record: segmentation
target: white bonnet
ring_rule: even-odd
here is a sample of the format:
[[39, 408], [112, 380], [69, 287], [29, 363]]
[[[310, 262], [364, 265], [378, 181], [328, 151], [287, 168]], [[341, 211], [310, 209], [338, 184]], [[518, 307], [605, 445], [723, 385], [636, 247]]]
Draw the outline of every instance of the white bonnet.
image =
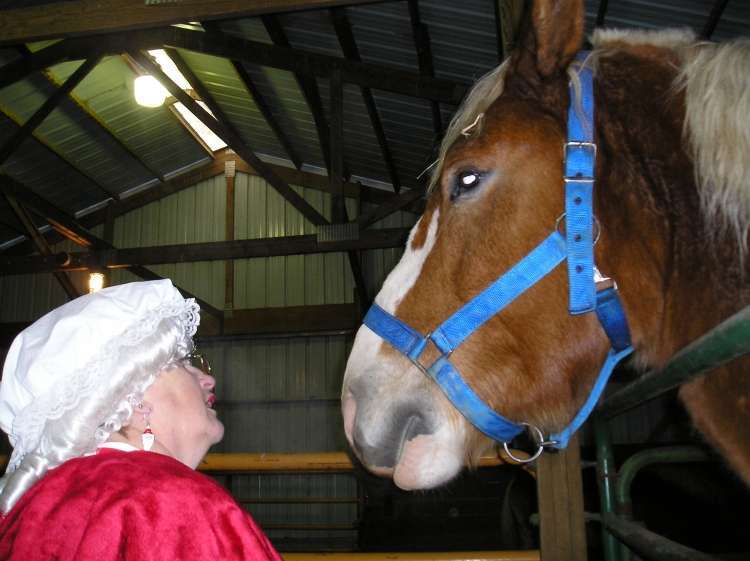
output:
[[193, 299], [185, 300], [168, 279], [113, 286], [75, 299], [48, 313], [21, 332], [14, 340], [7, 355], [0, 384], [0, 427], [7, 433], [14, 448], [8, 471], [15, 469], [25, 454], [37, 448], [47, 420], [56, 419], [79, 405], [82, 396], [89, 396], [102, 386], [121, 347], [134, 345], [154, 333], [162, 320], [173, 317], [183, 330], [183, 344], [192, 349], [192, 338], [199, 322], [198, 306]]

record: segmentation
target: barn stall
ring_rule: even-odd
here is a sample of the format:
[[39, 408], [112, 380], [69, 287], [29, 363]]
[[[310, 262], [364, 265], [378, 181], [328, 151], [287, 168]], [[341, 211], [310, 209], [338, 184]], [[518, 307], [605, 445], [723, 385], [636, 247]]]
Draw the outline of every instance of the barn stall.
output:
[[[286, 557], [337, 552], [352, 560], [357, 553], [447, 551], [440, 559], [533, 559], [554, 559], [615, 558], [620, 548], [602, 528], [595, 482], [612, 477], [607, 466], [594, 470], [595, 431], [586, 429], [568, 453], [544, 457], [532, 471], [507, 463], [499, 453], [443, 490], [409, 495], [355, 467], [346, 456], [339, 402], [342, 375], [354, 332], [388, 272], [397, 263], [408, 232], [423, 208], [426, 174], [448, 121], [473, 81], [502, 61], [514, 44], [525, 2], [509, 0], [297, 1], [201, 3], [73, 0], [65, 2], [4, 2], [0, 14], [0, 189], [0, 343], [5, 348], [20, 329], [52, 308], [89, 290], [90, 276], [100, 275], [106, 285], [166, 277], [202, 304], [202, 322], [197, 341], [217, 372], [218, 409], [228, 433], [203, 465], [249, 509]], [[694, 440], [670, 393], [638, 410], [615, 418], [611, 439], [617, 456], [655, 446], [691, 444], [667, 456], [678, 468], [649, 468], [630, 490], [622, 490], [624, 510], [649, 528], [705, 551], [720, 554], [742, 551], [739, 536], [746, 535], [748, 496]], [[687, 26], [718, 42], [747, 32], [750, 10], [742, 1], [587, 2], [587, 26]], [[661, 510], [632, 504], [665, 485], [681, 524], [665, 524]], [[695, 527], [708, 524], [713, 539], [697, 538]], [[605, 436], [599, 437], [600, 458], [611, 456]], [[623, 385], [633, 374], [623, 370], [614, 383]], [[683, 504], [696, 511], [692, 526]], [[157, 91], [140, 90], [155, 78]], [[603, 499], [603, 513], [615, 509]]]

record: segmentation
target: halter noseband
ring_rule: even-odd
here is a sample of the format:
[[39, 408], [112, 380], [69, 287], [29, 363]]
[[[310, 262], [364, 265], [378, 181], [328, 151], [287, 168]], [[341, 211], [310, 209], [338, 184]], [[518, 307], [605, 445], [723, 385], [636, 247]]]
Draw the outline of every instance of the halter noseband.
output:
[[[586, 52], [581, 52], [576, 59], [580, 69], [580, 99], [577, 90], [571, 85], [567, 140], [564, 146], [565, 168], [565, 237], [556, 229], [533, 250], [430, 333], [424, 336], [376, 304], [371, 307], [364, 319], [365, 325], [412, 361], [417, 367], [438, 385], [451, 402], [475, 427], [494, 440], [506, 444], [528, 427], [537, 435], [538, 450], [531, 459], [537, 458], [545, 447], [564, 449], [572, 435], [590, 415], [617, 363], [632, 352], [627, 321], [615, 285], [598, 291], [596, 283], [603, 279], [594, 265], [594, 232], [593, 197], [596, 145], [593, 141], [593, 78], [591, 69], [585, 66]], [[527, 423], [510, 421], [492, 409], [470, 388], [450, 361], [450, 355], [470, 335], [560, 264], [567, 259], [569, 287], [569, 312], [573, 315], [595, 312], [611, 344], [611, 348], [585, 403], [572, 420], [563, 430], [544, 439], [541, 430]], [[430, 342], [442, 355], [430, 365], [421, 364], [420, 357]]]

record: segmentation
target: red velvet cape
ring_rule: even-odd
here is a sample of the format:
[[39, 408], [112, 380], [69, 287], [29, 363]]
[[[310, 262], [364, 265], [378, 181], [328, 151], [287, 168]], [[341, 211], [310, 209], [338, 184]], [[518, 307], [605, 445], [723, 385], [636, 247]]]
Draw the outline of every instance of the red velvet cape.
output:
[[47, 473], [44, 478], [29, 490], [0, 523], [0, 560], [27, 561], [185, 561], [244, 560], [277, 561], [281, 559], [267, 538], [250, 517], [221, 486], [211, 479], [164, 455], [140, 451], [126, 452], [103, 448], [97, 455], [74, 459]]

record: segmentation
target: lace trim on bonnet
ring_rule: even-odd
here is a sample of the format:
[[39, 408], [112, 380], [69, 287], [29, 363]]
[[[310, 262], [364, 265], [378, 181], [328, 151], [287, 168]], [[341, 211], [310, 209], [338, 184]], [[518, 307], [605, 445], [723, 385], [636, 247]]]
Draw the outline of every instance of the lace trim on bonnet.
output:
[[119, 336], [112, 339], [84, 366], [56, 382], [44, 393], [19, 412], [13, 421], [12, 434], [15, 444], [6, 473], [15, 471], [26, 454], [36, 449], [40, 444], [47, 421], [59, 419], [68, 412], [79, 406], [82, 399], [92, 394], [107, 372], [118, 362], [121, 348], [135, 346], [146, 338], [154, 334], [160, 322], [168, 318], [179, 318], [179, 322], [183, 329], [183, 340], [192, 338], [196, 331], [199, 323], [199, 306], [194, 299], [185, 299], [178, 297], [150, 311], [131, 325]]

